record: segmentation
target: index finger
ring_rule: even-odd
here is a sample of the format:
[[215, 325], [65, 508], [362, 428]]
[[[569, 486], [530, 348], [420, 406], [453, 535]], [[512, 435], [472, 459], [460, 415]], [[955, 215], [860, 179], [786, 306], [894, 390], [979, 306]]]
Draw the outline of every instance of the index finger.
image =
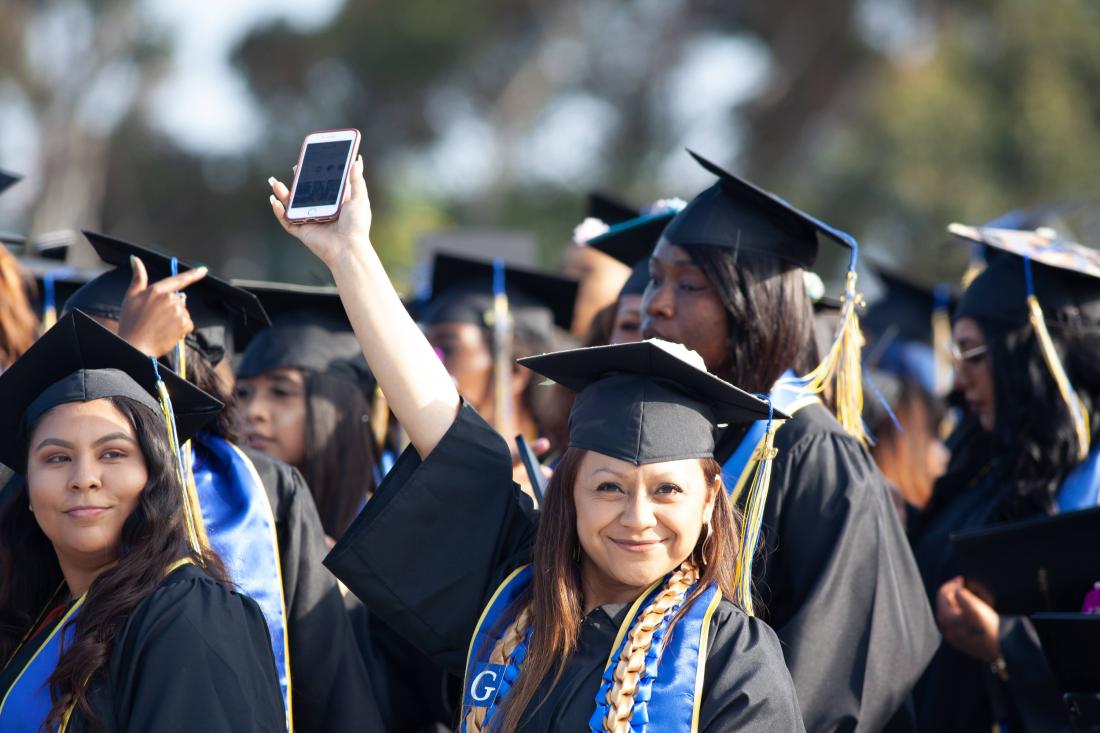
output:
[[200, 280], [204, 278], [208, 273], [208, 269], [204, 266], [177, 274], [177, 275], [162, 279], [153, 286], [158, 292], [173, 292], [182, 290]]

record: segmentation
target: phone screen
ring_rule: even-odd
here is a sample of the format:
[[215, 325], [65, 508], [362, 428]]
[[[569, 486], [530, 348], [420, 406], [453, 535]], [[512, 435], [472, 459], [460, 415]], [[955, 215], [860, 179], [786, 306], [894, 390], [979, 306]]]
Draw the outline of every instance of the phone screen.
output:
[[291, 208], [323, 206], [335, 205], [340, 192], [349, 150], [352, 144], [351, 139], [342, 141], [311, 143], [307, 146], [298, 175], [298, 182]]

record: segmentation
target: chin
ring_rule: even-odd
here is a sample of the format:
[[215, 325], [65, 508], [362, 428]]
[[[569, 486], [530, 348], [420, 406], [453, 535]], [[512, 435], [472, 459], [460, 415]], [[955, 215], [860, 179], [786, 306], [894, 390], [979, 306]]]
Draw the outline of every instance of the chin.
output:
[[661, 579], [675, 568], [666, 558], [661, 560], [635, 561], [615, 561], [612, 570], [608, 575], [617, 582], [627, 587], [646, 587]]

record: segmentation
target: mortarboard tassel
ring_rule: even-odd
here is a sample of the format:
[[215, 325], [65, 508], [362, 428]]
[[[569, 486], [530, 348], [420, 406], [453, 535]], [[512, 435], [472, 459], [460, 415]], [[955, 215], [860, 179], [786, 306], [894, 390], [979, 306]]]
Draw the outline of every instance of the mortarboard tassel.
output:
[[846, 431], [866, 446], [869, 442], [869, 436], [862, 418], [863, 401], [861, 353], [864, 341], [860, 327], [858, 310], [864, 305], [863, 296], [856, 291], [857, 274], [855, 269], [858, 251], [855, 241], [849, 238], [852, 252], [846, 277], [844, 293], [841, 297], [842, 308], [840, 322], [832, 345], [820, 364], [804, 377], [803, 388], [813, 393], [824, 393], [832, 383], [837, 420]]
[[967, 288], [987, 266], [984, 249], [983, 245], [975, 243], [971, 245], [970, 257], [967, 268], [962, 277], [961, 282], [963, 289]]
[[944, 285], [938, 285], [933, 292], [934, 305], [931, 317], [933, 355], [934, 361], [934, 373], [933, 377], [935, 393], [940, 396], [946, 395], [951, 390], [953, 375], [953, 362], [951, 352], [952, 333], [950, 307], [950, 292]]
[[208, 545], [192, 477], [189, 482], [185, 474], [184, 449], [179, 443], [173, 407], [166, 387], [159, 373], [159, 366], [155, 357], [150, 357], [156, 379], [157, 395], [164, 419], [170, 447], [177, 459], [176, 464], [177, 476], [183, 489], [183, 506], [186, 529], [189, 543], [196, 556], [201, 557], [203, 548]]
[[43, 275], [43, 303], [42, 326], [44, 331], [50, 329], [57, 321], [57, 314], [55, 294], [55, 287], [54, 276], [50, 274]]
[[1071, 415], [1078, 441], [1078, 460], [1083, 460], [1089, 456], [1091, 438], [1088, 416], [1070, 381], [1063, 365], [1056, 351], [1045, 322], [1044, 314], [1035, 294], [1030, 257], [1024, 255], [1024, 265], [1027, 293], [1027, 300], [1030, 322], [1035, 333], [1045, 362]]
[[769, 415], [764, 437], [755, 450], [750, 460], [754, 462], [755, 466], [747, 498], [740, 548], [735, 569], [735, 585], [737, 601], [748, 616], [754, 616], [752, 594], [752, 568], [761, 533], [763, 513], [769, 491], [773, 460], [778, 452], [774, 445], [775, 430], [778, 426], [773, 419], [773, 408], [771, 400], [767, 395], [759, 395], [768, 401]]

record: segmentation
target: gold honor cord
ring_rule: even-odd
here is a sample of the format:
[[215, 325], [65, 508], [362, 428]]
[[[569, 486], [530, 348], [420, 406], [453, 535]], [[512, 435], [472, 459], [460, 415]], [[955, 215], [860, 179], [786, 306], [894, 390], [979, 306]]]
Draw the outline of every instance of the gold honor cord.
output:
[[1045, 323], [1044, 315], [1037, 298], [1034, 294], [1029, 294], [1027, 300], [1030, 321], [1035, 333], [1045, 362], [1071, 415], [1077, 436], [1078, 450], [1077, 460], [1081, 461], [1088, 457], [1090, 450], [1091, 437], [1088, 416], [1070, 381], [1056, 350]]
[[185, 474], [184, 457], [178, 438], [172, 404], [166, 387], [160, 376], [156, 359], [151, 357], [156, 377], [156, 386], [158, 401], [162, 412], [170, 447], [176, 457], [176, 466], [177, 476], [183, 491], [183, 510], [189, 543], [198, 558], [202, 556], [205, 532], [200, 532], [201, 514], [198, 510], [198, 504], [192, 476]]
[[859, 323], [858, 309], [864, 305], [862, 295], [856, 291], [857, 275], [855, 270], [849, 270], [846, 277], [845, 289], [841, 299], [842, 303], [841, 321], [832, 345], [820, 364], [805, 376], [804, 389], [815, 394], [825, 393], [831, 383], [835, 386], [836, 419], [846, 431], [866, 446], [871, 442], [862, 418], [863, 401], [861, 352], [864, 342]]

